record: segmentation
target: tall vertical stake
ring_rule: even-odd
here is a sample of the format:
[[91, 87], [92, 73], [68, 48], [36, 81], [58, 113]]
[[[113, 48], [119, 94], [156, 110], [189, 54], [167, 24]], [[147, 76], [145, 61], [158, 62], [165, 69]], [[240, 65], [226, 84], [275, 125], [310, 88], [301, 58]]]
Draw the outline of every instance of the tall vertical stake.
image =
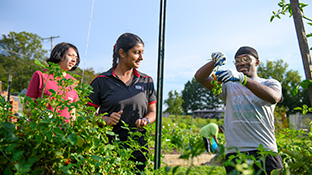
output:
[[163, 89], [163, 85], [164, 55], [165, 27], [166, 7], [166, 0], [161, 0], [160, 5], [160, 13], [159, 34], [159, 43], [158, 58], [158, 62], [157, 91], [157, 102], [156, 119], [156, 123], [155, 148], [155, 152], [154, 169], [156, 170], [160, 168], [160, 164], [161, 160], [160, 161], [161, 149], [161, 139], [162, 119], [162, 105]]
[[[299, 6], [299, 0], [290, 0], [290, 3], [293, 15], [294, 22], [298, 41], [301, 55], [304, 68], [305, 72], [305, 75], [307, 80], [311, 80], [312, 78], [312, 72], [311, 74], [312, 66], [311, 57], [307, 39], [302, 18], [302, 13]], [[312, 87], [311, 85], [308, 89], [309, 98], [310, 100], [310, 104], [312, 107]]]
[[10, 99], [11, 89], [12, 75], [9, 75], [8, 82], [8, 88], [7, 86], [8, 91], [7, 102], [10, 103]]

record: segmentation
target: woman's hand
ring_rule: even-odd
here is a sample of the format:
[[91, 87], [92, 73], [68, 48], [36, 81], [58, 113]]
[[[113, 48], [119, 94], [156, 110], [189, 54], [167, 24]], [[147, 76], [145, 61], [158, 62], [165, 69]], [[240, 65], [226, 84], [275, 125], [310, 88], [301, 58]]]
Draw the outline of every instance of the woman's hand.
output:
[[120, 110], [120, 111], [116, 113], [117, 112], [113, 112], [110, 116], [111, 117], [103, 116], [103, 119], [105, 120], [106, 124], [112, 126], [112, 125], [116, 125], [119, 121], [123, 112], [123, 110]]
[[147, 126], [145, 125], [149, 124], [149, 119], [147, 118], [144, 118], [136, 120], [135, 125], [136, 123], [137, 128], [142, 129], [143, 129], [143, 126]]

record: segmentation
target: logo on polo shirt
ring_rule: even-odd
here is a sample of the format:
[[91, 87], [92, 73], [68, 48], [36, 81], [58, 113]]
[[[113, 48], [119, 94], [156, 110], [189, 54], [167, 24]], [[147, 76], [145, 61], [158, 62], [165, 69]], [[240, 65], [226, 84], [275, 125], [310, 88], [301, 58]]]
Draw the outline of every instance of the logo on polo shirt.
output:
[[140, 90], [144, 91], [144, 87], [139, 85], [135, 85], [136, 90], [137, 89], [141, 89]]

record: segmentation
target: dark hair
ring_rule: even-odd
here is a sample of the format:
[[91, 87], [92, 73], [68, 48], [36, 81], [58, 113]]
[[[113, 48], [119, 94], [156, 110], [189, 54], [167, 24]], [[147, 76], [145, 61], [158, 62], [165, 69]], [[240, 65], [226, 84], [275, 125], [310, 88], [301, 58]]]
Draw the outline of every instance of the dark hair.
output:
[[50, 56], [47, 60], [48, 64], [50, 62], [54, 63], [58, 63], [64, 60], [66, 55], [65, 54], [69, 48], [73, 48], [77, 54], [77, 58], [75, 66], [71, 68], [73, 69], [69, 70], [72, 71], [76, 70], [80, 62], [80, 59], [77, 47], [72, 44], [64, 42], [57, 44], [52, 50]]
[[115, 46], [114, 44], [113, 53], [113, 62], [112, 66], [115, 67], [113, 66], [117, 65], [117, 60], [120, 56], [118, 51], [121, 49], [123, 49], [123, 51], [127, 53], [129, 50], [135, 46], [140, 43], [144, 45], [143, 40], [138, 36], [134, 34], [130, 33], [125, 33], [118, 37]]
[[224, 133], [225, 130], [223, 126], [221, 125], [219, 125], [219, 129], [221, 133]]

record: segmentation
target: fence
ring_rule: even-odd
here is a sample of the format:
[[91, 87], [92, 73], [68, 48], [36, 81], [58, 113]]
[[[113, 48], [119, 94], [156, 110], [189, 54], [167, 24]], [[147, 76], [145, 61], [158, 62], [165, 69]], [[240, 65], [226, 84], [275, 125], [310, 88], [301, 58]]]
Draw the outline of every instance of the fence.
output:
[[306, 113], [308, 114], [304, 115], [301, 113], [295, 113], [297, 114], [292, 114], [289, 116], [289, 120], [290, 128], [293, 129], [297, 130], [302, 129], [306, 131], [309, 131], [310, 129], [310, 125], [309, 125], [312, 120], [312, 114], [310, 113]]

